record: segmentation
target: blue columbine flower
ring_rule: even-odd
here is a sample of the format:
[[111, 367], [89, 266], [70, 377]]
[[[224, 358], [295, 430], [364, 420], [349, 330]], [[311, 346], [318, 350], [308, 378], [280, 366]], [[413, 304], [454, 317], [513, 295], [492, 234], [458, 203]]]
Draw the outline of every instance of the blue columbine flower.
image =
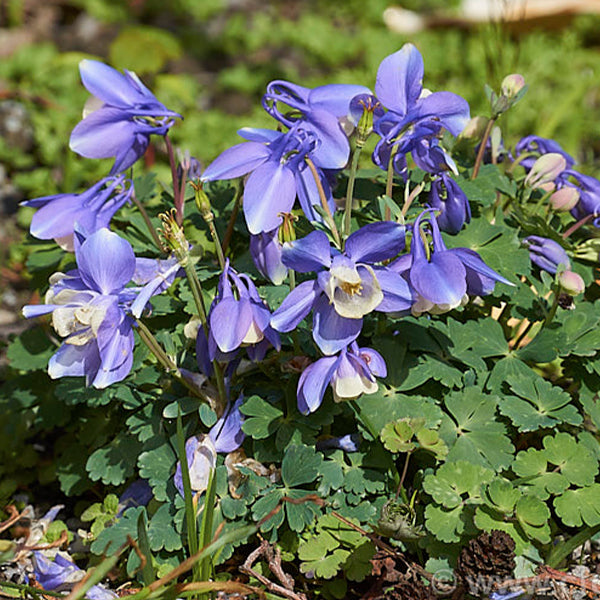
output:
[[86, 376], [86, 385], [103, 388], [126, 377], [131, 369], [133, 358], [134, 335], [132, 330], [133, 320], [130, 314], [132, 304], [140, 293], [144, 293], [148, 299], [166, 283], [162, 275], [150, 280], [144, 288], [125, 288], [135, 275], [136, 258], [129, 243], [104, 227], [86, 238], [75, 235], [75, 255], [78, 268], [65, 274], [57, 273], [52, 276], [44, 305], [28, 305], [23, 308], [23, 315], [28, 318], [52, 313], [52, 324], [59, 335], [65, 338], [64, 343], [49, 361], [48, 372], [53, 379], [68, 376]]
[[38, 208], [32, 219], [30, 231], [33, 236], [39, 239], [54, 239], [65, 249], [72, 251], [74, 247], [73, 242], [73, 235], [76, 223], [79, 230], [89, 235], [102, 228], [108, 228], [112, 217], [121, 206], [130, 201], [133, 193], [133, 185], [131, 181], [120, 175], [113, 177], [106, 177], [84, 192], [77, 194], [68, 193], [42, 197], [23, 202], [22, 205]]
[[309, 365], [302, 373], [299, 379], [297, 393], [299, 411], [304, 414], [312, 413], [321, 405], [327, 385], [331, 385], [334, 401], [338, 402], [356, 398], [364, 394], [372, 394], [377, 391], [378, 385], [375, 377], [385, 377], [387, 373], [386, 363], [379, 353], [369, 348], [359, 348], [355, 341], [346, 348], [342, 349], [338, 356], [326, 356]]
[[202, 328], [198, 329], [197, 348], [198, 362], [201, 369], [208, 376], [211, 371], [210, 360], [232, 360], [240, 346], [246, 346], [251, 360], [262, 360], [269, 345], [280, 348], [279, 334], [270, 326], [271, 314], [268, 307], [260, 297], [255, 285], [247, 275], [237, 273], [229, 264], [228, 259], [218, 284], [217, 294], [208, 313], [209, 330], [208, 341]]
[[95, 99], [95, 106], [90, 107], [91, 111], [84, 111], [84, 118], [73, 130], [70, 140], [71, 149], [81, 155], [90, 158], [100, 158], [115, 157], [115, 162], [111, 170], [111, 175], [124, 171], [133, 165], [145, 152], [152, 134], [165, 136], [179, 114], [167, 109], [141, 81], [135, 73], [125, 70], [124, 74], [98, 61], [86, 59], [80, 62], [80, 71], [82, 82]]
[[[216, 467], [216, 453], [229, 453], [239, 448], [244, 441], [245, 435], [242, 430], [244, 418], [239, 409], [245, 398], [241, 394], [234, 404], [229, 403], [221, 417], [208, 433], [190, 437], [186, 442], [185, 448], [190, 478], [191, 490], [197, 493], [203, 492], [207, 487], [211, 470]], [[184, 493], [181, 465], [178, 461], [173, 483], [183, 497]]]
[[346, 138], [345, 146], [323, 146], [319, 131], [326, 129], [328, 121], [333, 117], [323, 111], [314, 111], [312, 120], [314, 127], [309, 128], [303, 120], [295, 122], [287, 133], [269, 130], [245, 128], [237, 133], [249, 141], [229, 148], [207, 167], [202, 176], [202, 181], [237, 178], [250, 173], [244, 186], [243, 209], [249, 232], [254, 235], [276, 229], [282, 222], [281, 213], [290, 213], [297, 197], [307, 218], [312, 221], [322, 221], [321, 217], [313, 207], [321, 202], [314, 176], [305, 161], [306, 156], [313, 160], [332, 213], [335, 209], [325, 169], [342, 169], [348, 160], [349, 146]]
[[324, 354], [332, 355], [344, 348], [358, 337], [362, 327], [362, 318], [374, 310], [385, 312], [395, 312], [408, 309], [411, 304], [411, 294], [404, 280], [386, 267], [374, 265], [395, 256], [404, 248], [404, 226], [391, 222], [380, 222], [366, 225], [348, 237], [343, 254], [332, 248], [326, 234], [321, 231], [314, 231], [302, 239], [284, 244], [282, 260], [287, 267], [301, 273], [317, 272], [317, 278], [299, 284], [286, 298], [273, 315], [270, 323], [276, 330], [285, 332], [293, 330], [313, 309], [313, 337]]
[[562, 264], [565, 270], [570, 268], [570, 260], [564, 248], [557, 242], [548, 238], [534, 235], [524, 238], [524, 242], [529, 251], [530, 260], [540, 268], [554, 275]]
[[119, 498], [118, 503], [118, 508], [117, 517], [121, 516], [128, 508], [140, 506], [145, 506], [149, 503], [153, 496], [152, 490], [147, 480], [143, 479], [138, 479], [130, 484], [124, 491]]
[[456, 234], [462, 229], [464, 224], [470, 222], [471, 218], [470, 204], [466, 195], [457, 183], [447, 173], [443, 173], [432, 182], [428, 202], [431, 207], [439, 211], [436, 218], [440, 230], [452, 234]]
[[[36, 580], [44, 590], [51, 591], [63, 591], [71, 588], [77, 583], [83, 579], [86, 573], [76, 565], [61, 554], [57, 553], [52, 562], [40, 551], [33, 551], [33, 561], [34, 573]], [[86, 592], [86, 596], [92, 600], [113, 600], [119, 597], [117, 594], [107, 589], [100, 585], [94, 585]]]
[[279, 229], [255, 235], [251, 235], [249, 247], [252, 258], [256, 267], [261, 274], [275, 285], [280, 285], [285, 279], [288, 273], [288, 269], [282, 262], [282, 244], [279, 239]]
[[567, 169], [561, 173], [560, 178], [563, 187], [568, 186], [576, 189], [579, 193], [579, 200], [575, 206], [571, 211], [572, 216], [578, 220], [590, 215], [594, 215], [593, 223], [595, 227], [600, 227], [600, 181], [592, 176], [582, 174], [573, 170]]
[[[378, 69], [375, 92], [378, 99], [389, 111], [376, 121], [374, 126], [375, 132], [381, 136], [373, 155], [374, 162], [383, 169], [387, 169], [393, 146], [397, 146], [394, 168], [398, 173], [402, 173], [403, 163], [402, 156], [413, 149], [418, 140], [424, 138], [430, 139], [439, 135], [442, 129], [447, 129], [452, 135], [458, 135], [470, 119], [469, 104], [458, 95], [448, 92], [440, 92], [430, 93], [422, 87], [424, 69], [422, 56], [413, 44], [405, 44], [399, 51], [383, 59]], [[444, 151], [437, 144], [436, 151]]]
[[[435, 211], [428, 209], [420, 214], [414, 223], [410, 254], [401, 257], [388, 266], [389, 268], [402, 275], [410, 285], [413, 291], [415, 301], [411, 308], [412, 313], [417, 316], [425, 312], [433, 314], [442, 314], [466, 303], [469, 296], [479, 296], [491, 293], [496, 282], [514, 285], [486, 265], [479, 255], [473, 250], [465, 248], [448, 249], [443, 242], [437, 222], [431, 215]], [[428, 219], [429, 231], [425, 232], [422, 228], [422, 219]], [[431, 246], [427, 237], [427, 232], [431, 237]]]

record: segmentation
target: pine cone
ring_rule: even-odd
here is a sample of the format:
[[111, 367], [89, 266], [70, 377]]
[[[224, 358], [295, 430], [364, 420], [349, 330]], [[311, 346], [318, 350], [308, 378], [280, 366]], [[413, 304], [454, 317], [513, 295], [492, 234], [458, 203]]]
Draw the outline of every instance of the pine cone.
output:
[[395, 584], [392, 589], [387, 589], [384, 595], [378, 597], [374, 600], [437, 600], [438, 597], [431, 586], [427, 586], [420, 580], [415, 578], [407, 579]]
[[471, 593], [475, 593], [479, 590], [485, 592], [492, 582], [500, 582], [512, 577], [515, 566], [515, 542], [509, 534], [499, 530], [493, 530], [489, 532], [482, 532], [477, 538], [470, 540], [467, 546], [461, 551], [458, 561], [456, 571], [458, 579], [466, 586]]

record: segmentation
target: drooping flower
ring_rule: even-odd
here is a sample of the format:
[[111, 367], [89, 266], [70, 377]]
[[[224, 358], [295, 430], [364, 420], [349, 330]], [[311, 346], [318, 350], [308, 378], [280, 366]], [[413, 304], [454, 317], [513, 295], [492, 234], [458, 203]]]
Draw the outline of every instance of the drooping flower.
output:
[[[420, 214], [414, 223], [410, 254], [404, 255], [389, 265], [389, 268], [402, 275], [409, 284], [413, 292], [415, 300], [411, 308], [412, 313], [417, 316], [425, 312], [433, 314], [441, 314], [466, 303], [469, 296], [480, 296], [490, 294], [493, 290], [496, 282], [514, 285], [485, 264], [476, 252], [467, 248], [447, 248], [441, 236], [436, 219], [431, 216], [432, 210], [428, 209]], [[429, 232], [422, 230], [422, 222], [425, 218], [429, 224]], [[431, 236], [431, 246], [427, 236]]]
[[261, 360], [269, 345], [280, 348], [279, 334], [270, 326], [271, 314], [268, 307], [260, 297], [255, 285], [247, 275], [237, 273], [229, 264], [228, 259], [218, 284], [217, 294], [208, 313], [209, 331], [208, 340], [202, 328], [198, 330], [197, 347], [198, 362], [201, 369], [207, 376], [211, 371], [210, 360], [232, 360], [240, 346], [246, 346], [251, 360]]
[[318, 451], [322, 451], [330, 449], [339, 449], [349, 453], [358, 451], [360, 443], [361, 437], [359, 433], [353, 433], [338, 437], [327, 437], [316, 440], [316, 448]]
[[111, 175], [121, 172], [129, 168], [145, 153], [151, 135], [165, 135], [180, 115], [166, 108], [141, 81], [135, 73], [125, 70], [124, 74], [98, 61], [86, 59], [80, 62], [80, 73], [83, 84], [94, 97], [94, 106], [84, 112], [84, 118], [73, 130], [70, 140], [70, 149], [87, 158], [100, 158], [115, 157], [115, 162], [111, 170]]
[[530, 260], [540, 268], [551, 274], [555, 274], [561, 265], [563, 269], [570, 269], [570, 260], [564, 248], [557, 242], [548, 238], [532, 235], [524, 239], [524, 243], [528, 247]]
[[80, 231], [84, 231], [89, 235], [102, 228], [108, 228], [111, 220], [116, 211], [127, 202], [130, 202], [133, 191], [132, 181], [121, 176], [106, 177], [84, 192], [77, 194], [60, 194], [42, 197], [23, 202], [21, 205], [38, 208], [32, 219], [30, 231], [33, 236], [39, 239], [54, 239], [65, 249], [73, 251], [73, 236], [76, 223]]
[[280, 285], [285, 279], [288, 273], [288, 269], [282, 262], [282, 245], [279, 239], [279, 229], [261, 233], [257, 235], [251, 235], [249, 247], [252, 258], [256, 267], [261, 274], [275, 285]]
[[[53, 379], [68, 376], [86, 376], [86, 385], [103, 388], [126, 377], [132, 367], [134, 338], [132, 328], [131, 305], [139, 294], [144, 293], [147, 301], [153, 293], [147, 294], [145, 287], [126, 287], [134, 276], [136, 269], [136, 259], [130, 244], [104, 227], [86, 238], [75, 233], [75, 255], [78, 268], [65, 274], [57, 273], [52, 276], [44, 305], [28, 305], [23, 308], [23, 315], [28, 318], [52, 313], [52, 324], [57, 333], [66, 340], [49, 361], [48, 372]], [[159, 291], [166, 280], [160, 275], [158, 283], [152, 279], [146, 284], [154, 292]], [[145, 281], [145, 277], [140, 277], [139, 282]]]
[[564, 187], [568, 187], [575, 188], [579, 194], [579, 200], [575, 206], [570, 212], [575, 219], [579, 220], [589, 215], [593, 215], [592, 223], [596, 227], [600, 227], [600, 181], [592, 176], [582, 174], [573, 170], [567, 169], [561, 175], [561, 179]]
[[143, 479], [138, 479], [130, 484], [124, 491], [119, 498], [117, 516], [121, 516], [125, 510], [132, 507], [141, 506], [145, 506], [149, 503], [153, 496], [152, 490], [147, 480]]
[[[297, 121], [287, 133], [261, 129], [244, 128], [237, 133], [250, 141], [232, 147], [225, 151], [207, 167], [202, 176], [202, 181], [237, 178], [250, 173], [245, 183], [243, 201], [244, 216], [250, 233], [255, 235], [278, 228], [282, 222], [281, 214], [291, 212], [297, 196], [307, 218], [312, 221], [323, 220], [313, 206], [322, 204], [313, 173], [304, 160], [308, 156], [314, 164], [331, 211], [335, 209], [325, 169], [340, 169], [346, 164], [349, 153], [349, 146], [315, 154], [316, 149], [323, 149], [317, 127], [308, 129], [304, 121]], [[313, 121], [318, 122], [321, 117], [325, 122], [332, 116], [317, 110], [313, 115]]]
[[469, 223], [471, 219], [471, 214], [470, 205], [467, 196], [460, 187], [451, 177], [443, 173], [432, 182], [429, 197], [429, 205], [436, 210], [440, 211], [436, 218], [439, 227], [442, 231], [453, 234], [458, 233], [463, 227], [465, 223]]
[[[230, 453], [239, 448], [244, 441], [245, 435], [242, 430], [244, 418], [239, 409], [245, 398], [241, 394], [234, 404], [228, 403], [222, 416], [210, 430], [208, 434], [202, 434], [190, 437], [185, 444], [186, 457], [190, 476], [190, 485], [193, 492], [200, 493], [206, 490], [211, 472], [216, 466], [217, 453]], [[173, 483], [183, 497], [184, 494], [181, 463], [178, 461]]]
[[326, 235], [321, 231], [314, 231], [305, 237], [294, 242], [284, 244], [282, 260], [287, 267], [301, 273], [317, 272], [317, 279], [300, 283], [286, 298], [281, 305], [273, 314], [271, 324], [274, 329], [284, 332], [291, 331], [313, 310], [313, 338], [323, 352], [328, 355], [334, 354], [355, 340], [361, 331], [363, 317], [373, 311], [396, 312], [410, 308], [412, 298], [406, 282], [386, 267], [376, 264], [396, 256], [404, 248], [404, 225], [387, 221], [366, 225], [348, 237], [343, 254], [332, 248]]
[[334, 401], [338, 402], [356, 398], [364, 394], [372, 394], [377, 391], [378, 385], [375, 377], [384, 377], [388, 374], [385, 362], [379, 353], [369, 348], [359, 348], [355, 341], [346, 348], [342, 349], [338, 356], [326, 356], [309, 365], [301, 374], [298, 384], [298, 408], [301, 413], [308, 414], [315, 411], [321, 405], [327, 385], [331, 385]]
[[[74, 585], [83, 579], [87, 572], [84, 571], [60, 553], [56, 554], [52, 562], [40, 551], [33, 551], [33, 561], [34, 573], [36, 580], [44, 590], [51, 591], [62, 591], [71, 589]], [[119, 597], [117, 594], [105, 588], [102, 585], [98, 584], [93, 586], [86, 592], [86, 596], [92, 600], [113, 600]]]
[[[419, 139], [437, 137], [443, 128], [455, 136], [459, 134], [468, 122], [470, 115], [468, 103], [461, 97], [450, 92], [438, 92], [432, 93], [422, 87], [424, 69], [423, 60], [421, 55], [413, 44], [405, 44], [399, 51], [383, 59], [378, 70], [375, 89], [376, 97], [388, 111], [384, 116], [377, 120], [374, 126], [375, 130], [381, 137], [373, 154], [374, 163], [386, 170], [392, 151], [401, 156], [411, 151]], [[395, 170], [400, 173], [397, 167], [402, 166], [402, 161], [399, 157], [394, 163]]]

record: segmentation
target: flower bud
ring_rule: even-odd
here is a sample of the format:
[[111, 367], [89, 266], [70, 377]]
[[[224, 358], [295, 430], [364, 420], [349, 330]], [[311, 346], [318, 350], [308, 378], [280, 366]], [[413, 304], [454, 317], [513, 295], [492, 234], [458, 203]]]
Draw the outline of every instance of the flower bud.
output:
[[553, 240], [539, 236], [529, 236], [523, 241], [528, 248], [530, 260], [540, 268], [552, 274], [556, 273], [560, 265], [567, 269], [570, 268], [570, 260], [565, 250], [558, 243]]
[[559, 274], [557, 279], [562, 291], [571, 296], [579, 295], [585, 291], [585, 283], [580, 275], [570, 270], [566, 270]]
[[526, 86], [525, 81], [523, 76], [519, 74], [510, 74], [504, 78], [501, 84], [501, 94], [510, 99], [515, 98], [520, 91]]
[[482, 139], [484, 133], [489, 119], [486, 117], [480, 115], [471, 118], [466, 125], [458, 137], [464, 139], [478, 141]]
[[457, 233], [462, 229], [464, 224], [470, 222], [471, 216], [470, 206], [467, 198], [465, 194], [458, 184], [449, 176], [442, 174], [439, 178], [433, 181], [429, 197], [429, 203], [431, 207], [441, 211], [437, 216], [438, 226], [442, 231], [453, 234]]
[[211, 206], [208, 197], [204, 191], [201, 185], [193, 185], [195, 192], [195, 202], [198, 209], [202, 216], [206, 220], [212, 220], [213, 216]]
[[565, 186], [553, 193], [549, 198], [549, 202], [553, 210], [560, 212], [567, 212], [574, 208], [577, 204], [580, 198], [580, 194], [576, 187]]
[[565, 159], [561, 154], [555, 153], [548, 153], [537, 159], [533, 165], [525, 180], [525, 185], [534, 189], [538, 188], [542, 188], [548, 184], [553, 183], [557, 176], [566, 169], [567, 164]]

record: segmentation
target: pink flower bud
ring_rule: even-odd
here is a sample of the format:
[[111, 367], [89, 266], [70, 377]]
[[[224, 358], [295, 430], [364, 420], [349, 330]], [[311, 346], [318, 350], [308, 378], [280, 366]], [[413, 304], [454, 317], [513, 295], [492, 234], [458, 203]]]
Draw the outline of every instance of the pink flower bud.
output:
[[513, 98], [522, 90], [525, 85], [525, 81], [522, 75], [518, 74], [510, 74], [504, 78], [501, 84], [501, 92], [504, 96], [509, 98]]
[[580, 275], [570, 270], [566, 270], [559, 274], [558, 278], [558, 282], [562, 290], [563, 291], [572, 296], [578, 295], [584, 292], [585, 288], [585, 284]]
[[566, 169], [566, 160], [561, 154], [555, 153], [547, 153], [538, 158], [532, 167], [525, 180], [525, 185], [535, 189], [538, 188], [548, 187], [547, 184], [553, 183], [555, 179], [562, 171]]
[[575, 187], [565, 186], [552, 194], [549, 199], [550, 204], [553, 210], [560, 212], [567, 212], [574, 208], [578, 202], [580, 196], [579, 192]]

